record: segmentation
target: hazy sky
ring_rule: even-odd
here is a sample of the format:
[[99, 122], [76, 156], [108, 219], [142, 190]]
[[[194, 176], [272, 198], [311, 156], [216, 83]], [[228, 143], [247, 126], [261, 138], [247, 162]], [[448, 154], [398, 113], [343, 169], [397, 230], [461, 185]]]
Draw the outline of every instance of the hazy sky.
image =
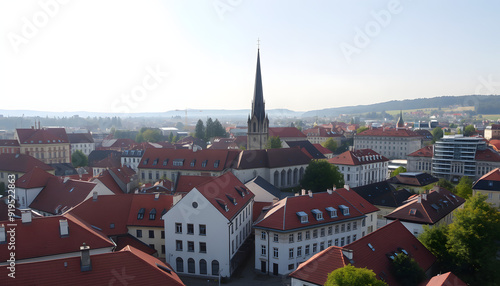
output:
[[500, 1], [330, 1], [213, 0], [201, 1], [69, 1], [41, 0], [37, 1], [0, 1], [0, 32], [3, 36], [0, 45], [0, 109], [18, 109], [60, 111], [135, 112], [159, 112], [176, 109], [249, 109], [253, 93], [258, 37], [260, 42], [264, 96], [267, 109], [284, 108], [298, 111], [381, 102], [390, 100], [448, 95], [483, 94], [500, 94], [500, 36]]

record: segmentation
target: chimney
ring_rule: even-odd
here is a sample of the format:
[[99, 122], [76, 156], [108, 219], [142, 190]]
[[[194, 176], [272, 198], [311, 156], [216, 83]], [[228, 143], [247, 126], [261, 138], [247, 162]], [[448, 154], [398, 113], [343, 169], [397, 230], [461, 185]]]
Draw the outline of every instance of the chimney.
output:
[[310, 190], [308, 190], [308, 194], [311, 199], [313, 196], [313, 192]]
[[60, 233], [61, 237], [69, 236], [69, 230], [68, 221], [65, 219], [60, 219], [59, 221], [60, 229]]
[[69, 179], [69, 177], [64, 177], [63, 182], [64, 183], [66, 183]]
[[155, 201], [159, 199], [160, 193], [155, 193], [154, 199]]
[[299, 196], [301, 194], [297, 192], [296, 194], [295, 192], [295, 196]]
[[4, 224], [0, 224], [0, 243], [5, 243], [6, 241], [6, 229]]
[[83, 272], [92, 270], [90, 255], [90, 246], [89, 248], [84, 242], [82, 246], [80, 246], [81, 258], [81, 271]]
[[423, 197], [419, 196], [417, 198], [417, 203], [421, 204], [420, 203], [422, 202], [422, 198]]
[[333, 190], [331, 189], [327, 189], [327, 192], [330, 196], [333, 192]]
[[32, 219], [32, 217], [31, 210], [27, 209], [23, 209], [22, 211], [21, 209], [21, 213], [22, 223], [31, 223]]
[[93, 201], [97, 201], [98, 197], [98, 193], [99, 192], [95, 191], [93, 193]]
[[344, 248], [342, 250], [343, 255], [347, 257], [350, 260], [354, 259], [353, 258], [353, 250]]
[[347, 185], [344, 185], [344, 188], [349, 191], [350, 189], [349, 185], [345, 184]]
[[421, 196], [423, 200], [427, 200], [427, 193], [423, 193], [422, 195], [421, 193]]
[[273, 197], [273, 205], [277, 203], [279, 200], [277, 197]]
[[306, 194], [306, 190], [304, 189], [301, 190], [301, 195], [305, 195]]

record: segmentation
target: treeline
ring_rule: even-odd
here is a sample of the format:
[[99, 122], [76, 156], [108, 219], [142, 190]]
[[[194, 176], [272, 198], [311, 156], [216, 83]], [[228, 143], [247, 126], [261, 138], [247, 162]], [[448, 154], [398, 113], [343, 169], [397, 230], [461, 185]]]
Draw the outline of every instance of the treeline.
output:
[[31, 126], [35, 126], [35, 122], [41, 122], [41, 127], [48, 126], [59, 126], [68, 127], [85, 128], [91, 131], [105, 130], [113, 127], [118, 128], [122, 127], [122, 122], [120, 117], [86, 117], [86, 118], [76, 115], [69, 117], [0, 117], [0, 129], [7, 130], [14, 130], [17, 128], [30, 128]]
[[227, 135], [225, 129], [222, 125], [217, 118], [214, 122], [212, 118], [208, 118], [205, 125], [201, 119], [199, 119], [196, 125], [195, 130], [195, 137], [196, 137], [203, 140], [208, 141], [212, 138], [217, 137], [226, 137]]

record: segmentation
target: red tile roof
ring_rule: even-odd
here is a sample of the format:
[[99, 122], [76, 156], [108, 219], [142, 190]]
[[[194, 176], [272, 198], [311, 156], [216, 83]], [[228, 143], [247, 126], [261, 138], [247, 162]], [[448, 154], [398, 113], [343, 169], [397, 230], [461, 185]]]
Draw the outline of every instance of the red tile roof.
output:
[[437, 275], [433, 277], [428, 281], [421, 284], [419, 285], [422, 286], [466, 286], [468, 285], [451, 272], [448, 272], [443, 274]]
[[320, 137], [340, 137], [344, 135], [338, 133], [334, 131], [333, 132], [331, 128], [320, 127], [317, 127], [308, 129], [302, 131], [306, 136], [311, 137], [315, 137], [313, 136]]
[[48, 180], [47, 184], [32, 202], [30, 208], [52, 214], [59, 214], [81, 203], [92, 191], [96, 185], [95, 183], [75, 180], [59, 177], [53, 177]]
[[500, 150], [500, 140], [496, 139], [491, 139], [489, 142], [489, 144], [493, 146], [498, 150]]
[[271, 202], [254, 202], [253, 206], [252, 221], [255, 222], [260, 216], [264, 209], [264, 208], [272, 206], [273, 203]]
[[98, 168], [109, 168], [120, 167], [121, 165], [121, 156], [116, 156], [112, 154], [110, 154], [110, 155], [103, 159], [98, 161], [89, 162], [89, 166], [91, 167]]
[[[15, 227], [16, 241], [16, 260], [48, 256], [66, 253], [76, 252], [84, 242], [93, 249], [106, 248], [112, 248], [116, 245], [102, 233], [96, 230], [79, 218], [71, 214], [67, 214], [60, 216], [53, 216], [37, 218], [33, 217], [31, 223], [24, 223], [19, 219], [14, 222], [18, 225]], [[7, 244], [0, 244], [0, 258], [2, 262], [8, 259], [10, 251]], [[60, 229], [60, 220], [67, 220], [68, 224], [69, 235], [61, 238]], [[0, 224], [8, 224], [9, 222], [3, 220]]]
[[3, 139], [5, 140], [0, 140], [0, 147], [18, 147], [20, 146], [18, 141], [16, 140], [7, 140]]
[[[317, 254], [310, 259], [300, 265], [290, 276], [297, 279], [321, 285], [325, 283], [329, 273], [350, 263], [352, 265], [359, 268], [367, 268], [374, 271], [378, 279], [383, 276], [388, 285], [400, 285], [393, 276], [391, 270], [392, 262], [386, 255], [404, 250], [426, 271], [433, 265], [436, 259], [432, 253], [423, 246], [415, 236], [409, 232], [403, 224], [397, 220], [341, 248], [334, 246], [328, 248]], [[351, 262], [346, 256], [341, 254], [342, 250], [352, 250], [353, 257]]]
[[197, 190], [225, 217], [230, 220], [244, 208], [252, 199], [254, 195], [235, 175], [230, 172], [228, 172], [220, 176], [200, 185], [196, 186]]
[[115, 285], [119, 284], [132, 286], [136, 285], [140, 286], [149, 285], [185, 285], [174, 271], [171, 266], [133, 247], [129, 246], [118, 252], [90, 255], [92, 269], [89, 271], [81, 271], [80, 262], [80, 257], [63, 258], [40, 262], [26, 263], [16, 265], [16, 279], [11, 279], [6, 276], [9, 272], [6, 266], [0, 266], [0, 275], [7, 277], [2, 280], [3, 285]]
[[[127, 225], [132, 226], [141, 226], [164, 227], [164, 222], [165, 221], [161, 220], [162, 214], [166, 213], [173, 205], [173, 195], [165, 194], [134, 194], [130, 208], [129, 214], [128, 216]], [[139, 217], [139, 214], [142, 210], [142, 218]], [[154, 213], [154, 219], [150, 216]]]
[[121, 195], [102, 195], [97, 197], [97, 201], [90, 198], [70, 210], [69, 213], [79, 217], [90, 224], [100, 228], [103, 233], [108, 236], [128, 234], [127, 223], [134, 194], [123, 194]]
[[306, 138], [307, 136], [298, 129], [295, 127], [271, 127], [267, 130], [269, 130], [269, 136], [272, 137], [278, 136], [281, 138], [294, 138], [292, 137], [301, 138]]
[[478, 181], [481, 180], [498, 181], [500, 181], [500, 169], [498, 168], [496, 168], [481, 177]]
[[2, 153], [0, 156], [0, 170], [5, 171], [17, 172], [26, 173], [33, 169], [35, 167], [48, 171], [55, 170], [52, 167], [33, 157], [29, 155], [24, 154]]
[[152, 255], [158, 252], [157, 251], [157, 250], [151, 247], [130, 234], [125, 234], [127, 235], [121, 235], [116, 237], [116, 241], [115, 242], [117, 246], [116, 245], [115, 251], [120, 251], [128, 246], [134, 247], [135, 248], [147, 254]]
[[465, 202], [465, 199], [455, 195], [444, 188], [436, 187], [431, 190], [429, 194], [421, 194], [409, 200], [409, 202], [402, 206], [397, 208], [392, 212], [384, 217], [385, 218], [394, 220], [398, 219], [402, 221], [423, 224], [434, 224], [438, 222]]
[[97, 183], [94, 181], [97, 180], [104, 184], [107, 188], [115, 194], [122, 194], [124, 193], [118, 184], [111, 175], [108, 169], [103, 172], [97, 177], [91, 179], [91, 182]]
[[328, 162], [332, 164], [345, 165], [360, 165], [376, 163], [381, 162], [386, 162], [390, 160], [371, 149], [358, 149], [354, 151], [347, 151], [339, 155], [328, 160]]
[[[148, 148], [145, 152], [139, 164], [138, 168], [155, 169], [188, 170], [194, 170], [210, 172], [211, 171], [222, 171], [232, 166], [236, 157], [239, 153], [239, 151], [231, 150], [213, 150], [211, 149], [201, 150], [194, 152], [188, 149], [166, 149]], [[182, 166], [174, 166], [174, 161], [182, 162]], [[191, 166], [192, 162], [194, 166]]]
[[426, 146], [414, 152], [407, 155], [407, 156], [416, 157], [427, 157], [432, 158], [433, 156], [433, 145], [428, 145], [430, 146]]
[[318, 143], [312, 145], [320, 152], [325, 155], [329, 154], [333, 154], [333, 152], [327, 148], [324, 147], [320, 144], [316, 144]]
[[54, 177], [55, 176], [49, 173], [48, 173], [42, 169], [35, 167], [30, 171], [26, 173], [22, 176], [17, 179], [16, 182], [16, 187], [28, 189], [42, 187], [46, 186], [50, 178]]
[[[327, 192], [317, 193], [313, 193], [312, 198], [308, 195], [304, 195], [284, 198], [273, 205], [273, 207], [259, 218], [255, 226], [257, 228], [266, 228], [286, 231], [314, 225], [319, 225], [339, 221], [350, 218], [361, 217], [365, 214], [373, 211], [377, 211], [378, 209], [358, 195], [352, 190], [350, 191], [337, 189], [330, 194]], [[312, 213], [313, 208], [324, 212], [323, 219], [319, 221], [315, 219]], [[337, 217], [331, 218], [324, 209], [328, 207], [332, 207], [338, 210]], [[308, 216], [308, 222], [303, 224], [297, 214], [299, 212], [305, 212]], [[340, 204], [349, 207], [349, 215], [344, 215], [339, 208]]]
[[369, 129], [364, 131], [359, 134], [355, 135], [358, 136], [374, 136], [393, 137], [418, 137], [418, 138], [422, 137], [422, 136], [413, 131], [406, 129], [389, 129], [377, 128], [375, 129]]
[[175, 192], [178, 193], [187, 193], [193, 189], [195, 187], [199, 185], [207, 182], [213, 179], [213, 177], [209, 176], [195, 176], [179, 175], [177, 183], [175, 187]]
[[500, 162], [500, 154], [490, 149], [486, 149], [484, 150], [477, 150], [475, 155], [475, 159], [479, 161], [498, 162]]
[[64, 128], [45, 128], [41, 129], [16, 129], [17, 136], [20, 144], [62, 144], [69, 143], [68, 137]]
[[121, 139], [117, 139], [108, 147], [113, 148], [128, 149], [133, 148], [138, 143], [134, 141], [134, 140], [126, 138], [119, 138]]

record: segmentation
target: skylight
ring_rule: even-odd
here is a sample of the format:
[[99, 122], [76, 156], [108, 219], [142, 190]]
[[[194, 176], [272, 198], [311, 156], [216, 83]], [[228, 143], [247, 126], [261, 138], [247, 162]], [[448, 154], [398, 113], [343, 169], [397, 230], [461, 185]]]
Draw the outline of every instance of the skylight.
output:
[[368, 247], [373, 251], [375, 251], [375, 248], [370, 244], [372, 243], [368, 243]]
[[409, 215], [415, 216], [417, 212], [417, 210], [413, 208], [409, 210]]

